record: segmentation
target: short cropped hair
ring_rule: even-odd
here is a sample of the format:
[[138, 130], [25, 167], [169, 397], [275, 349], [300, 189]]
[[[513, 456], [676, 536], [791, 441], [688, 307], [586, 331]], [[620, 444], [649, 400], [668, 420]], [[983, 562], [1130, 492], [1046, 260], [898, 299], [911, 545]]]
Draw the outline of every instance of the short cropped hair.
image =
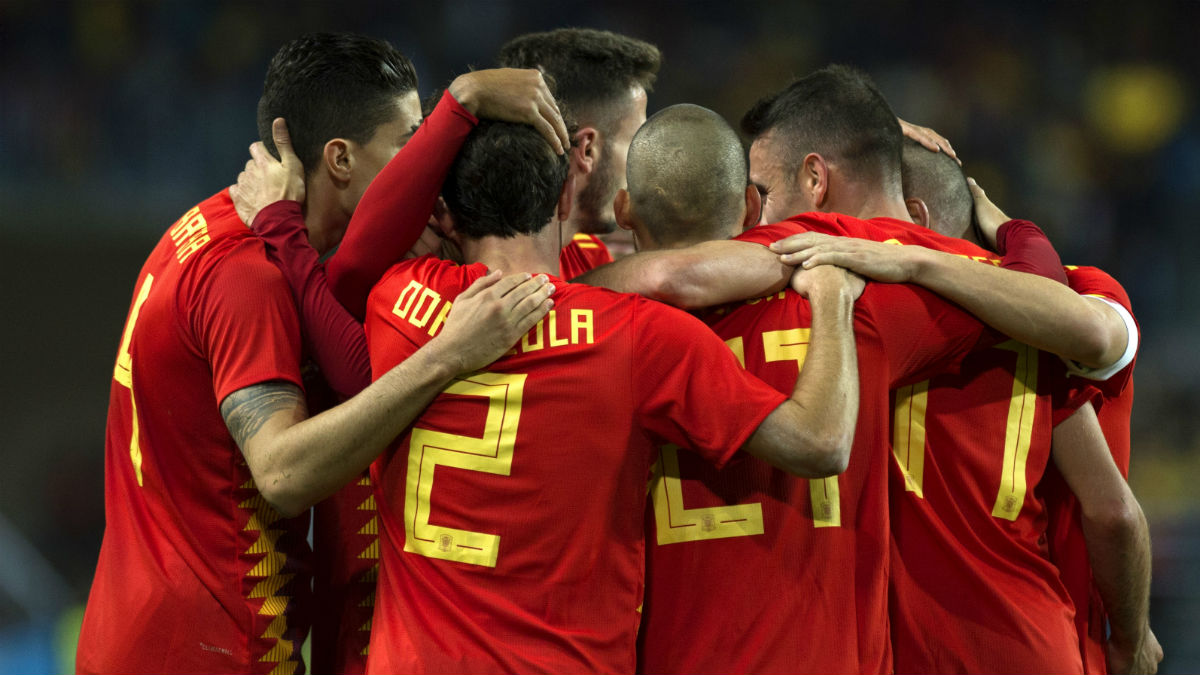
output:
[[628, 188], [633, 213], [659, 243], [670, 245], [688, 241], [727, 238], [732, 225], [740, 226], [748, 177], [744, 150], [736, 133], [720, 115], [708, 109], [693, 104], [680, 104], [665, 108], [654, 115], [637, 131], [630, 145], [627, 167]]
[[860, 179], [896, 180], [900, 173], [902, 136], [896, 116], [869, 76], [859, 70], [843, 65], [831, 65], [797, 80], [781, 91], [760, 100], [745, 114], [741, 122], [742, 129], [753, 140], [773, 130], [778, 133], [789, 154], [784, 158], [788, 169], [797, 169], [805, 155], [815, 152], [843, 164], [851, 174]]
[[554, 214], [568, 171], [567, 155], [558, 155], [538, 131], [529, 125], [482, 120], [468, 136], [457, 156], [443, 185], [442, 194], [455, 220], [455, 229], [461, 235], [475, 239], [490, 236], [508, 238], [540, 232]]
[[582, 28], [565, 28], [545, 32], [525, 34], [506, 43], [499, 52], [498, 63], [501, 67], [537, 68], [553, 78], [556, 84], [556, 98], [570, 106], [581, 123], [601, 126], [601, 131], [611, 133], [611, 126], [625, 112], [618, 107], [633, 86], [639, 85], [647, 91], [651, 91], [661, 64], [661, 55], [657, 47], [647, 42], [608, 31]]
[[361, 144], [369, 142], [380, 125], [393, 119], [397, 112], [395, 99], [417, 88], [417, 77], [411, 61], [385, 41], [356, 34], [338, 33], [314, 33], [297, 38], [284, 45], [270, 61], [258, 107], [257, 120], [260, 137], [272, 155], [278, 156], [271, 134], [272, 121], [279, 116], [285, 118], [294, 148], [307, 174], [317, 166], [326, 143], [332, 138], [345, 138]]
[[932, 152], [913, 140], [905, 139], [903, 146], [903, 193], [906, 198], [919, 198], [926, 204], [934, 230], [944, 235], [962, 238], [972, 226], [974, 203], [963, 169], [956, 161], [944, 152]]

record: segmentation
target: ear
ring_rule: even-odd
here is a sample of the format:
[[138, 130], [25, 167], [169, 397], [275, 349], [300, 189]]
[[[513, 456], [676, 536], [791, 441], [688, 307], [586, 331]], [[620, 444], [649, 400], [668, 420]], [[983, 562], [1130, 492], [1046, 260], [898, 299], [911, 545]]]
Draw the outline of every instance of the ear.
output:
[[561, 222], [565, 222], [568, 218], [573, 205], [574, 192], [575, 188], [575, 176], [569, 172], [567, 178], [563, 185], [557, 205], [557, 219]]
[[570, 170], [573, 174], [586, 176], [596, 169], [598, 158], [598, 146], [599, 132], [593, 127], [582, 127], [575, 133], [573, 145], [570, 149]]
[[619, 189], [614, 198], [614, 214], [617, 225], [622, 229], [631, 231], [635, 230], [631, 209], [630, 198], [628, 191], [623, 188]]
[[809, 195], [813, 207], [818, 210], [826, 203], [828, 194], [830, 173], [828, 164], [822, 156], [816, 153], [810, 153], [803, 158], [797, 179], [802, 190]]
[[745, 192], [745, 211], [741, 225], [741, 231], [747, 230], [758, 224], [767, 224], [762, 222], [762, 199], [757, 187], [754, 185], [747, 185]]
[[914, 223], [919, 225], [928, 229], [933, 229], [927, 206], [923, 200], [916, 198], [906, 198], [905, 203], [910, 217]]
[[440, 196], [435, 204], [430, 225], [436, 224], [436, 228], [442, 236], [461, 248], [461, 240], [456, 228], [456, 224], [454, 216], [447, 207], [443, 199]]
[[328, 141], [323, 148], [322, 159], [322, 164], [335, 185], [343, 186], [349, 182], [353, 160], [349, 144], [345, 139], [335, 138]]

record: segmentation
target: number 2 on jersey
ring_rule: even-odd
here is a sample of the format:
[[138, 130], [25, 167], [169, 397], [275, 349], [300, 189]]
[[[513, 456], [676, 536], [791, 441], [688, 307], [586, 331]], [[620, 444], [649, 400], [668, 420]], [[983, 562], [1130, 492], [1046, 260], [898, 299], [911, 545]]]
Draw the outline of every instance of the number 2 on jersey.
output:
[[[763, 534], [764, 526], [761, 504], [759, 502], [687, 509], [683, 503], [682, 485], [677, 446], [669, 445], [661, 449], [651, 488], [651, 496], [654, 507], [658, 544], [665, 544]], [[799, 372], [806, 357], [811, 329], [792, 329], [764, 332], [762, 336], [765, 362], [795, 360]], [[808, 481], [815, 528], [841, 526], [840, 497], [837, 477]], [[745, 368], [744, 338], [736, 337], [725, 342]]]
[[496, 567], [501, 536], [434, 525], [429, 522], [435, 470], [438, 465], [505, 476], [510, 475], [522, 404], [523, 390], [527, 375], [480, 372], [452, 383], [442, 393], [486, 397], [488, 402], [483, 434], [479, 438], [416, 428], [411, 433], [405, 504], [405, 551], [429, 557], [489, 567]]
[[137, 406], [133, 391], [132, 368], [132, 359], [130, 348], [133, 332], [141, 309], [148, 297], [154, 280], [153, 275], [148, 274], [139, 290], [128, 318], [114, 370], [114, 379], [123, 386], [129, 389], [131, 408], [131, 429], [130, 456], [138, 485], [143, 486], [142, 461], [143, 457], [140, 445]]

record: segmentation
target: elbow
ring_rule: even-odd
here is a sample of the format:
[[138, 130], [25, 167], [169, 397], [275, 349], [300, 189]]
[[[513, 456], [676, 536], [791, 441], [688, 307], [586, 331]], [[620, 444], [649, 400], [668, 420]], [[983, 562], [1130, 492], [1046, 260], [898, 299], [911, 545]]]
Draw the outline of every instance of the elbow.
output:
[[1091, 529], [1107, 539], [1118, 541], [1128, 540], [1135, 537], [1143, 522], [1143, 517], [1140, 507], [1132, 495], [1128, 495], [1106, 499], [1099, 504], [1084, 508], [1082, 514]]
[[255, 482], [261, 495], [268, 505], [284, 518], [293, 518], [299, 516], [312, 506], [312, 501], [289, 486], [289, 482], [284, 476], [267, 476], [261, 482], [256, 478]]
[[819, 479], [839, 475], [847, 469], [851, 452], [853, 437], [832, 436], [810, 438], [805, 445], [806, 449], [802, 452], [792, 454], [790, 463], [786, 468], [789, 472], [802, 478]]
[[1105, 309], [1111, 318], [1096, 312], [1081, 330], [1076, 333], [1082, 337], [1077, 344], [1077, 351], [1071, 358], [1089, 368], [1105, 368], [1117, 362], [1124, 353], [1129, 339], [1124, 323], [1113, 311]]

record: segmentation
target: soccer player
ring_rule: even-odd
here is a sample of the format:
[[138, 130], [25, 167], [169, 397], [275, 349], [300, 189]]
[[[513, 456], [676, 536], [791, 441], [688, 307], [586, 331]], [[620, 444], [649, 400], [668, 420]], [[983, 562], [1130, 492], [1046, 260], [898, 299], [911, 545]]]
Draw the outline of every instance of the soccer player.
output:
[[[581, 286], [557, 286], [554, 312], [494, 367], [454, 383], [395, 448], [371, 468], [381, 516], [383, 561], [367, 672], [631, 672], [635, 664], [634, 647], [643, 578], [642, 533], [646, 481], [658, 447], [669, 442], [692, 447], [717, 464], [725, 464], [739, 446], [803, 475], [828, 476], [844, 469], [857, 411], [857, 378], [851, 329], [852, 283], [837, 275], [805, 282], [814, 309], [809, 364], [789, 398], [745, 374], [726, 347], [694, 318], [639, 298]], [[375, 372], [381, 372], [438, 333], [446, 306], [487, 264], [536, 272], [558, 268], [558, 228], [569, 212], [573, 193], [566, 164], [530, 129], [516, 125], [482, 124], [472, 131], [443, 188], [456, 241], [471, 264], [462, 267], [428, 257], [397, 263], [372, 291], [366, 324]], [[406, 172], [383, 172], [366, 199], [398, 189], [382, 181]]]
[[[1078, 651], [1068, 648], [1073, 636], [1069, 603], [1054, 570], [1038, 549], [1040, 505], [1031, 492], [1049, 456], [1050, 422], [1049, 378], [1033, 379], [1034, 368], [1053, 369], [1034, 351], [1013, 343], [968, 357], [953, 384], [977, 388], [977, 393], [913, 385], [897, 395], [902, 402], [913, 401], [896, 420], [915, 420], [912, 425], [895, 424], [894, 449], [906, 462], [908, 485], [944, 505], [933, 514], [968, 514], [953, 524], [981, 535], [1012, 563], [982, 574], [972, 569], [965, 576], [1012, 588], [1019, 601], [1000, 598], [994, 612], [1002, 622], [927, 621], [953, 639], [966, 631], [972, 639], [991, 641], [987, 649], [955, 643], [942, 656], [954, 662], [912, 666], [911, 652], [939, 642], [893, 644], [897, 670], [1021, 670], [1078, 672]], [[900, 133], [885, 101], [865, 76], [843, 67], [829, 67], [798, 80], [782, 92], [761, 101], [743, 118], [743, 127], [754, 139], [750, 152], [750, 176], [764, 197], [764, 220], [772, 221], [798, 213], [779, 226], [768, 226], [781, 234], [807, 229], [929, 245], [990, 260], [985, 250], [939, 236], [908, 222], [900, 181]], [[657, 251], [640, 261], [636, 255], [591, 273], [630, 281], [621, 288], [649, 288], [657, 296], [696, 307], [778, 289], [778, 264], [764, 257], [765, 249], [737, 241], [699, 244], [680, 251]], [[894, 556], [895, 575], [906, 577], [915, 567], [939, 588], [953, 588], [957, 602], [981, 604], [994, 593], [975, 587], [957, 568], [905, 566]], [[952, 433], [929, 427], [949, 417], [931, 415], [918, 420], [924, 401], [932, 412], [943, 399], [960, 409], [968, 403], [1003, 402], [998, 418], [986, 416], [968, 420], [956, 415]], [[1066, 351], [1077, 350], [1074, 338], [1030, 329], [1019, 315], [999, 315], [986, 319], [1007, 334]], [[956, 446], [937, 454], [948, 465], [943, 470], [914, 432], [923, 430], [933, 439], [1004, 438], [1010, 426], [1008, 452], [997, 452], [981, 444]], [[1010, 284], [1016, 298], [1012, 304], [1044, 302], [1042, 286], [1069, 292], [1048, 280], [972, 263], [1021, 282]], [[947, 491], [960, 485], [974, 486], [956, 509]], [[953, 546], [955, 538], [938, 536], [927, 541], [931, 554], [938, 546]], [[893, 528], [903, 527], [908, 518], [893, 512]], [[998, 504], [999, 517], [992, 517], [988, 495]], [[893, 631], [910, 628], [893, 619]], [[954, 478], [943, 481], [941, 471], [953, 471]], [[1014, 410], [1019, 424], [1007, 424]], [[1014, 525], [1020, 537], [1008, 536]], [[871, 218], [863, 221], [837, 214]]]
[[[691, 452], [663, 446], [651, 491], [653, 506], [647, 521], [647, 593], [639, 645], [639, 671], [650, 673], [719, 672], [724, 673], [891, 672], [887, 598], [889, 545], [887, 473], [890, 404], [887, 390], [952, 368], [981, 337], [981, 323], [924, 289], [870, 284], [855, 306], [855, 331], [860, 370], [860, 412], [848, 469], [837, 477], [805, 482], [750, 457], [717, 472]], [[677, 248], [716, 239], [771, 243], [759, 235], [771, 228], [750, 228], [759, 217], [759, 193], [747, 183], [746, 159], [736, 133], [719, 115], [698, 106], [676, 104], [653, 115], [634, 137], [628, 159], [628, 189], [617, 193], [616, 210], [619, 225], [632, 231], [641, 251]], [[700, 316], [731, 347], [749, 371], [786, 393], [807, 364], [808, 303], [789, 290], [710, 310]]]
[[[1132, 369], [1138, 338], [1127, 294], [1116, 280], [1095, 267], [1066, 267], [1067, 284], [1080, 295], [1109, 304], [1130, 328], [1128, 345], [1122, 358], [1102, 369], [1084, 369], [1073, 363], [1072, 370], [1099, 388], [1098, 415], [1089, 402], [1069, 422], [1054, 429], [1054, 462], [1071, 461], [1065, 453], [1071, 444], [1090, 441], [1103, 450], [1082, 456], [1100, 477], [1096, 482], [1112, 484], [1105, 490], [1088, 490], [1086, 485], [1067, 484], [1061, 471], [1052, 466], [1043, 481], [1042, 492], [1047, 502], [1050, 559], [1058, 566], [1076, 609], [1075, 617], [1085, 673], [1109, 673], [1109, 654], [1113, 672], [1153, 672], [1163, 653], [1148, 625], [1150, 566], [1149, 534], [1141, 508], [1123, 480], [1129, 467], [1129, 419], [1133, 396]], [[981, 239], [994, 246], [997, 232], [1013, 223], [973, 181], [968, 185], [958, 167], [921, 148], [906, 143], [904, 155], [905, 194], [918, 223], [949, 235]], [[1120, 499], [1102, 499], [1108, 493], [1120, 494]], [[1105, 452], [1111, 451], [1112, 462], [1106, 460]]]
[[613, 199], [618, 189], [624, 187], [626, 155], [633, 135], [646, 119], [647, 95], [654, 83], [661, 61], [659, 50], [652, 44], [608, 31], [580, 28], [565, 28], [546, 32], [525, 34], [510, 41], [500, 49], [498, 65], [519, 68], [539, 68], [554, 79], [556, 96], [570, 111], [580, 125], [573, 138], [570, 167], [574, 183], [573, 208], [565, 227], [561, 267], [562, 277], [568, 279], [613, 260], [607, 246], [597, 235], [609, 235], [618, 232], [612, 208]]
[[[258, 239], [242, 224], [226, 190], [194, 206], [166, 231], [139, 273], [114, 368], [106, 441], [106, 530], [82, 628], [76, 662], [79, 672], [296, 672], [303, 669], [298, 648], [310, 622], [307, 519], [295, 517], [354, 478], [454, 376], [478, 368], [498, 356], [547, 311], [547, 291], [537, 278], [491, 276], [466, 292], [438, 338], [346, 403], [310, 418], [301, 387], [299, 322], [290, 292]], [[358, 99], [360, 114], [387, 128], [385, 144], [408, 129], [409, 117], [395, 52], [384, 43], [343, 36], [302, 40], [306, 49], [331, 52], [347, 70], [365, 64], [387, 82], [388, 95]], [[360, 126], [353, 143], [371, 145], [371, 125]]]
[[[300, 312], [304, 351], [317, 368], [308, 368], [305, 385], [310, 411], [354, 395], [371, 382], [365, 337], [360, 321], [346, 311], [331, 294], [319, 257], [338, 245], [367, 185], [402, 146], [436, 164], [436, 150], [445, 146], [445, 129], [454, 129], [453, 121], [480, 115], [537, 122], [557, 148], [567, 144], [566, 131], [539, 72], [508, 69], [475, 71], [456, 78], [428, 120], [420, 123], [415, 72], [407, 59], [389, 47], [391, 61], [382, 69], [374, 61], [342, 57], [342, 53], [376, 47], [376, 42], [353, 36], [309, 36], [280, 51], [272, 63], [258, 110], [260, 131], [276, 153], [274, 135], [288, 146], [282, 154], [299, 167], [294, 172], [271, 157], [261, 142], [251, 147], [253, 157], [231, 192], [242, 217], [259, 234], [293, 290]], [[377, 526], [369, 478], [364, 473], [314, 509], [313, 538], [315, 559], [312, 657], [317, 672], [358, 673], [364, 672], [378, 557]], [[398, 247], [397, 257], [411, 245], [420, 229], [401, 226], [385, 244]], [[396, 98], [403, 100], [405, 114], [398, 126], [370, 126], [384, 117]], [[317, 49], [312, 45], [335, 40], [349, 42], [339, 49]], [[295, 132], [297, 158], [281, 117], [287, 117]], [[348, 101], [379, 99], [379, 105], [349, 106]], [[322, 406], [321, 395], [326, 385], [334, 391]]]

